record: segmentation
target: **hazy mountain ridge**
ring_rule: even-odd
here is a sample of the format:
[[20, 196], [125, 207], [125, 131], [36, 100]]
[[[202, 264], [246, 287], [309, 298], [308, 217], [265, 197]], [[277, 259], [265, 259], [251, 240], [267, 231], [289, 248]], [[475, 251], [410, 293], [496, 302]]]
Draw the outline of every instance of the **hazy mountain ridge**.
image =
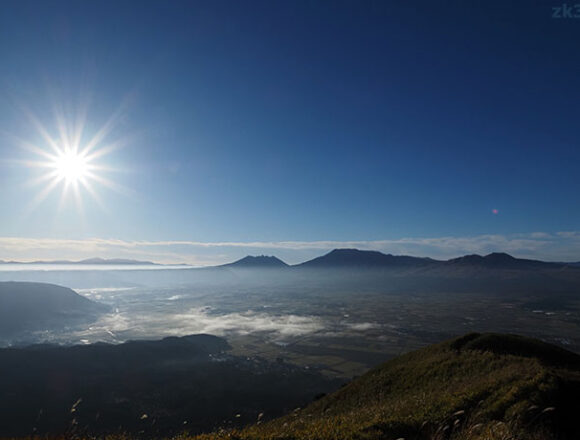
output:
[[546, 269], [554, 269], [578, 266], [578, 263], [545, 262], [537, 260], [518, 258], [502, 252], [494, 252], [483, 256], [476, 254], [467, 255], [446, 260], [439, 260], [427, 257], [420, 257], [387, 254], [377, 251], [342, 248], [332, 250], [326, 254], [298, 264], [289, 265], [274, 256], [247, 256], [235, 262], [216, 267], [276, 267], [325, 269], [340, 268], [367, 269], [398, 268], [427, 268], [470, 267], [477, 267], [493, 269], [515, 269], [523, 270]]
[[[514, 257], [504, 252], [493, 252], [487, 255], [471, 254], [445, 260], [434, 259], [429, 257], [421, 257], [387, 254], [379, 251], [350, 248], [337, 248], [325, 254], [303, 262], [290, 265], [273, 255], [248, 255], [238, 260], [220, 265], [200, 267], [196, 269], [233, 268], [359, 268], [370, 268], [374, 269], [394, 267], [405, 268], [442, 267], [446, 265], [514, 269], [542, 269], [572, 267], [580, 267], [580, 262], [552, 262]], [[36, 261], [30, 262], [8, 261], [0, 260], [0, 264], [39, 265], [109, 265], [164, 266], [154, 262], [119, 258], [107, 259], [96, 257], [76, 261], [68, 260]]]
[[491, 268], [518, 269], [550, 269], [561, 268], [569, 265], [573, 266], [573, 264], [563, 263], [546, 262], [538, 260], [516, 258], [506, 253], [495, 252], [484, 256], [482, 256], [475, 254], [447, 260], [446, 263], [452, 265], [464, 265], [479, 266]]
[[281, 268], [288, 267], [289, 265], [275, 256], [267, 256], [263, 255], [257, 256], [252, 256], [248, 255], [248, 256], [234, 262], [222, 265], [217, 267], [236, 268]]
[[268, 267], [268, 272], [256, 273], [263, 268], [259, 264], [248, 266], [224, 266], [191, 270], [200, 272], [229, 269], [236, 267], [240, 269], [232, 280], [241, 283], [251, 283], [255, 280], [274, 286], [286, 286], [301, 285], [305, 288], [320, 287], [381, 292], [385, 291], [403, 293], [422, 292], [451, 292], [474, 293], [490, 295], [501, 294], [520, 295], [525, 293], [571, 295], [580, 287], [580, 268], [566, 263], [556, 263], [516, 258], [505, 253], [492, 253], [484, 256], [472, 255], [446, 260], [384, 254], [380, 252], [354, 249], [336, 249], [324, 255], [296, 265]]
[[158, 265], [160, 264], [149, 261], [142, 261], [130, 259], [115, 258], [111, 259], [107, 259], [96, 257], [76, 261], [70, 260], [40, 260], [28, 262], [12, 261], [8, 261], [0, 260], [0, 264], [36, 265], [40, 265], [44, 264], [49, 265], [101, 265], [99, 264], [108, 265], [106, 264], [115, 265]]
[[308, 268], [324, 268], [345, 267], [368, 268], [395, 267], [423, 267], [437, 262], [429, 258], [423, 258], [407, 256], [396, 256], [375, 251], [364, 251], [356, 249], [336, 249], [324, 255], [296, 265], [295, 267]]

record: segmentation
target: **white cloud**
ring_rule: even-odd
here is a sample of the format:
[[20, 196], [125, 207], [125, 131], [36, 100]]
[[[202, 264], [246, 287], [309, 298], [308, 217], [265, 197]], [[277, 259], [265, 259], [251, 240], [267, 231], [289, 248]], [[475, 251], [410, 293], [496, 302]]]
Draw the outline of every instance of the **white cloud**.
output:
[[362, 332], [367, 331], [373, 329], [378, 329], [381, 327], [380, 324], [368, 322], [363, 322], [361, 323], [353, 323], [348, 325], [349, 328], [356, 331], [360, 331]]
[[163, 313], [142, 314], [128, 313], [115, 313], [106, 315], [90, 327], [66, 336], [70, 339], [93, 341], [101, 340], [113, 342], [121, 342], [128, 339], [157, 338], [167, 336], [182, 336], [202, 333], [223, 336], [230, 334], [245, 335], [255, 333], [267, 333], [270, 338], [277, 340], [307, 335], [324, 330], [325, 324], [320, 318], [313, 316], [283, 315], [271, 315], [266, 313], [250, 311], [229, 313], [220, 315], [211, 313], [210, 309], [206, 307], [196, 307], [179, 314]]
[[184, 334], [199, 333], [206, 333], [222, 335], [232, 332], [239, 334], [248, 334], [258, 332], [274, 333], [282, 337], [300, 336], [318, 331], [324, 328], [323, 323], [316, 317], [292, 315], [281, 315], [277, 316], [249, 311], [241, 313], [233, 313], [221, 315], [212, 315], [202, 308], [194, 308], [184, 313], [173, 316], [171, 325], [176, 325]]

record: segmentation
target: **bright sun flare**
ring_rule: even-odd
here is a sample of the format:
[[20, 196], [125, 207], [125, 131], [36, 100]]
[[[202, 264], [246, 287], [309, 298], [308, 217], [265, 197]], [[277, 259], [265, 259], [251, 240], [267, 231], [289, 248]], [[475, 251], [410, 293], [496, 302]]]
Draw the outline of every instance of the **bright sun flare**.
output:
[[42, 143], [32, 143], [19, 138], [15, 138], [16, 142], [23, 148], [32, 152], [37, 156], [38, 160], [27, 160], [21, 161], [27, 166], [45, 170], [29, 183], [42, 186], [41, 190], [31, 202], [30, 206], [31, 210], [48, 197], [57, 188], [62, 188], [59, 207], [71, 196], [76, 200], [78, 208], [82, 210], [82, 192], [88, 193], [97, 204], [103, 205], [97, 190], [97, 186], [104, 186], [117, 191], [124, 192], [124, 188], [108, 179], [105, 175], [115, 170], [100, 163], [101, 158], [125, 144], [128, 140], [121, 138], [107, 142], [106, 139], [117, 124], [120, 113], [114, 113], [108, 121], [91, 137], [85, 138], [84, 134], [86, 110], [82, 110], [77, 116], [67, 119], [64, 115], [59, 113], [55, 114], [56, 124], [56, 133], [52, 134], [32, 113], [27, 112], [30, 121], [42, 139]]
[[90, 165], [86, 157], [73, 151], [65, 152], [55, 158], [54, 161], [53, 166], [56, 172], [56, 177], [59, 179], [63, 179], [68, 183], [72, 183], [83, 182], [88, 177]]

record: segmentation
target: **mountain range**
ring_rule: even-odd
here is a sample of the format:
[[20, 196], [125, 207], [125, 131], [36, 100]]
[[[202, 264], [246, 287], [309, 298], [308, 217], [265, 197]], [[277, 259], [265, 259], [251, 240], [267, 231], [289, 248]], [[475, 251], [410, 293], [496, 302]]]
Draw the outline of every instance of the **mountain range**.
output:
[[563, 263], [517, 258], [505, 253], [494, 252], [484, 256], [473, 254], [447, 260], [438, 260], [426, 257], [417, 257], [401, 255], [384, 254], [378, 251], [353, 249], [335, 249], [324, 255], [295, 265], [289, 265], [274, 256], [247, 256], [232, 263], [227, 264], [217, 267], [242, 268], [301, 268], [324, 269], [377, 269], [400, 268], [438, 268], [461, 267], [480, 267], [494, 269], [512, 269], [519, 270], [552, 269], [578, 267], [578, 263]]
[[[216, 266], [209, 266], [205, 268], [312, 268], [320, 269], [333, 268], [379, 269], [384, 268], [416, 268], [452, 266], [497, 268], [512, 269], [544, 269], [570, 267], [580, 267], [580, 262], [546, 262], [538, 260], [516, 258], [506, 253], [494, 252], [484, 256], [473, 254], [445, 260], [439, 260], [427, 257], [417, 257], [402, 255], [385, 254], [378, 251], [343, 248], [333, 250], [326, 254], [298, 264], [290, 265], [275, 256], [268, 256], [264, 255], [254, 256], [249, 255], [233, 262]], [[147, 265], [164, 266], [153, 262], [119, 258], [105, 259], [96, 257], [77, 261], [66, 260], [36, 261], [30, 262], [4, 261], [0, 260], [0, 264], [16, 264], [95, 265]]]

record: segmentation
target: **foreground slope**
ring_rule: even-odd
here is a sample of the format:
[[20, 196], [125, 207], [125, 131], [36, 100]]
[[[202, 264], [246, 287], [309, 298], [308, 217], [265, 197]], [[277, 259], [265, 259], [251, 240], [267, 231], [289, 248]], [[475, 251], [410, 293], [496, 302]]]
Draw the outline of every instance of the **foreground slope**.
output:
[[39, 345], [19, 348], [0, 349], [0, 438], [23, 437], [31, 434], [57, 436], [70, 435], [72, 430], [97, 436], [122, 432], [150, 437], [166, 438], [187, 428], [189, 432], [208, 432], [228, 421], [228, 426], [243, 426], [253, 421], [258, 413], [266, 411], [269, 418], [280, 416], [295, 407], [311, 401], [318, 394], [337, 389], [340, 384], [315, 372], [280, 362], [268, 362], [263, 359], [231, 356], [226, 353], [231, 347], [223, 338], [204, 334], [167, 338], [155, 341], [131, 341], [116, 345], [101, 343], [78, 346]]
[[238, 432], [216, 433], [200, 438], [283, 439], [385, 439], [410, 438], [438, 439], [449, 438], [490, 439], [531, 438], [580, 438], [580, 429], [575, 419], [580, 412], [580, 356], [555, 346], [531, 339], [508, 335], [472, 333], [461, 338], [435, 345], [401, 356], [375, 368], [338, 391], [284, 417], [265, 424], [256, 424]]

